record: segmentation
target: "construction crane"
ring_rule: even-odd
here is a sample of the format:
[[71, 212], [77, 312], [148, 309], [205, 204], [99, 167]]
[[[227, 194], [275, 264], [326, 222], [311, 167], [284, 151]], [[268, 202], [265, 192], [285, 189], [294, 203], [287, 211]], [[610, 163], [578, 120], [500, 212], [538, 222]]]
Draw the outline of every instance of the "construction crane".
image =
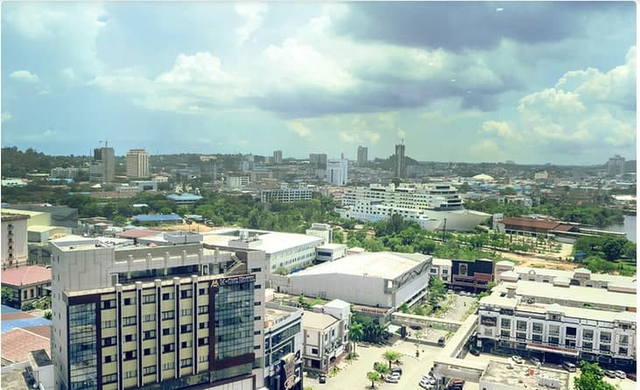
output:
[[108, 141], [104, 140], [106, 141], [99, 141], [100, 144], [103, 144], [104, 142], [104, 147], [108, 147]]

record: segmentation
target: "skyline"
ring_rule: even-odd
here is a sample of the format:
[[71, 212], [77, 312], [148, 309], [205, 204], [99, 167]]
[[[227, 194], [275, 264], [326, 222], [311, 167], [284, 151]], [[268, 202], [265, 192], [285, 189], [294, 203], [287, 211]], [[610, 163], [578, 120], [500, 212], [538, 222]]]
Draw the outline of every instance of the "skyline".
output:
[[635, 76], [636, 8], [634, 2], [448, 3], [338, 3], [334, 4], [132, 3], [2, 3], [2, 146], [31, 147], [51, 155], [84, 154], [107, 139], [120, 155], [133, 148], [144, 148], [151, 154], [191, 153], [271, 155], [274, 150], [283, 150], [283, 157], [307, 158], [309, 153], [326, 153], [330, 159], [342, 154], [355, 161], [358, 146], [369, 147], [369, 156], [387, 158], [404, 138], [407, 156], [423, 161], [502, 162], [509, 159], [521, 164], [602, 165], [616, 153], [629, 160], [636, 159], [636, 101]]

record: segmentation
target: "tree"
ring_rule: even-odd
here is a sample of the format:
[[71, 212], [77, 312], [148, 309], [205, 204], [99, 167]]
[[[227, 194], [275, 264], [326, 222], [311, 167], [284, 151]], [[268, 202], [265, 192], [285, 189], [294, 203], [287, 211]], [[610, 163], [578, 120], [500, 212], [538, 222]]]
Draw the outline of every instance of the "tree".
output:
[[405, 302], [403, 303], [398, 308], [398, 310], [403, 313], [408, 313], [409, 311], [409, 307], [407, 303]]
[[32, 302], [27, 302], [23, 304], [22, 303], [21, 310], [24, 311], [29, 311], [34, 310], [34, 306]]
[[375, 362], [374, 365], [374, 370], [380, 374], [381, 374], [381, 376], [389, 372], [389, 368], [383, 363], [379, 362]]
[[371, 388], [375, 388], [375, 382], [379, 380], [380, 380], [380, 375], [379, 373], [375, 371], [372, 371], [367, 373], [367, 378], [372, 382], [371, 387]]
[[1, 290], [1, 304], [13, 307], [17, 307], [18, 301], [16, 298], [15, 294], [13, 289], [6, 287], [2, 287]]
[[353, 343], [353, 352], [355, 355], [356, 349], [356, 342], [361, 341], [364, 335], [363, 325], [360, 323], [356, 322], [352, 322], [349, 327], [349, 337], [350, 339]]
[[615, 390], [616, 388], [609, 383], [603, 380], [603, 372], [597, 363], [588, 363], [584, 361], [580, 361], [581, 375], [574, 380], [574, 390]]
[[604, 255], [606, 259], [611, 261], [616, 260], [620, 258], [624, 251], [624, 245], [626, 240], [625, 238], [607, 237], [604, 242], [602, 248]]
[[52, 314], [51, 310], [48, 310], [44, 312], [43, 317], [44, 318], [50, 320], [52, 319]]
[[383, 355], [384, 359], [388, 360], [389, 366], [389, 370], [391, 370], [391, 366], [392, 362], [394, 362], [398, 361], [401, 356], [402, 355], [398, 352], [393, 350], [387, 350]]
[[432, 276], [429, 282], [429, 300], [431, 304], [435, 306], [441, 300], [445, 297], [446, 293], [446, 288], [443, 281], [436, 277]]

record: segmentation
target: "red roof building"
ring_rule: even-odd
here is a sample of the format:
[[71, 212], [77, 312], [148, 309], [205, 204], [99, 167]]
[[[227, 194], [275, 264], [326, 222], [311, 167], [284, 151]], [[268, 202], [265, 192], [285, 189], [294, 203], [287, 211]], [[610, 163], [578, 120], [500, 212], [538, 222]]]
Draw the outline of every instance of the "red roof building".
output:
[[547, 234], [553, 231], [562, 231], [566, 232], [579, 229], [575, 226], [557, 221], [551, 221], [528, 218], [514, 217], [507, 217], [498, 222], [498, 224], [503, 224], [505, 232], [526, 232]]
[[6, 287], [13, 290], [14, 298], [11, 302], [7, 302], [10, 306], [21, 308], [22, 304], [39, 299], [44, 296], [50, 295], [51, 277], [51, 269], [43, 266], [36, 265], [14, 268], [3, 269], [1, 278], [2, 282], [2, 287]]

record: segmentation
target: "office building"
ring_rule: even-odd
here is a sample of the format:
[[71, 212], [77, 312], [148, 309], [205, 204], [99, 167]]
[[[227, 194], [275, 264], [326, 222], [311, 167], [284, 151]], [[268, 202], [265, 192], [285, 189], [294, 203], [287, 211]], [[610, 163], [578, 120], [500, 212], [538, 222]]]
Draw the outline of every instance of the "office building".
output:
[[56, 167], [57, 168], [52, 168], [50, 172], [50, 177], [53, 178], [70, 179], [74, 179], [77, 175], [80, 169], [71, 167], [66, 168]]
[[149, 176], [149, 156], [144, 149], [130, 149], [126, 156], [126, 174], [128, 178], [145, 178]]
[[52, 263], [52, 304], [51, 357], [54, 364], [55, 389], [248, 389], [260, 388], [264, 385], [263, 358], [264, 274], [266, 267], [264, 252], [248, 250], [223, 251], [203, 246], [200, 235], [174, 232], [141, 238], [137, 247], [129, 240], [113, 238], [90, 238], [71, 236], [51, 241]]
[[262, 203], [270, 203], [277, 202], [288, 203], [305, 200], [311, 200], [313, 191], [309, 189], [280, 188], [282, 189], [260, 190], [260, 199]]
[[334, 185], [339, 186], [346, 186], [348, 178], [348, 160], [343, 157], [339, 159], [332, 159], [328, 160], [327, 165], [326, 181]]
[[302, 346], [303, 342], [302, 323], [303, 312], [302, 308], [283, 306], [268, 302], [265, 305], [264, 345], [265, 361], [264, 380], [265, 386], [272, 390], [288, 389], [303, 390]]
[[554, 362], [569, 361], [575, 363], [580, 360], [598, 362], [601, 366], [627, 369], [635, 365], [636, 355], [636, 312], [637, 306], [635, 292], [620, 292], [588, 287], [570, 285], [570, 281], [559, 278], [551, 283], [544, 283], [522, 280], [515, 283], [503, 282], [494, 288], [491, 295], [480, 299], [477, 337], [484, 351], [492, 349], [524, 356], [536, 356], [542, 361]]
[[615, 155], [615, 156], [610, 158], [607, 164], [607, 172], [609, 176], [621, 175], [625, 173], [625, 159], [619, 155]]
[[283, 159], [282, 151], [281, 150], [277, 150], [273, 152], [273, 164], [281, 164]]
[[93, 156], [94, 160], [91, 164], [89, 169], [90, 179], [91, 182], [106, 183], [110, 183], [113, 181], [115, 172], [115, 156], [113, 147], [106, 147], [99, 148], [95, 148]]
[[395, 147], [395, 177], [400, 178], [404, 178], [406, 173], [406, 168], [404, 159], [405, 159], [405, 144], [397, 144]]
[[367, 147], [359, 146], [357, 152], [357, 162], [358, 166], [363, 166], [367, 164], [368, 160], [368, 149]]
[[2, 268], [18, 266], [26, 264], [28, 256], [28, 245], [27, 241], [28, 223], [29, 215], [9, 213], [4, 211], [1, 214], [1, 234]]
[[349, 327], [351, 319], [350, 304], [340, 300], [334, 300], [321, 307], [314, 307], [314, 311], [306, 311], [303, 316], [302, 322], [303, 334], [303, 350], [304, 366], [307, 370], [325, 373], [335, 364], [338, 358], [346, 352], [349, 338], [348, 337]]
[[327, 155], [325, 154], [309, 154], [309, 162], [312, 167], [316, 169], [326, 169], [327, 163]]
[[311, 227], [305, 231], [306, 235], [314, 236], [322, 238], [325, 244], [332, 243], [333, 241], [333, 230], [329, 224], [319, 223], [313, 223]]

